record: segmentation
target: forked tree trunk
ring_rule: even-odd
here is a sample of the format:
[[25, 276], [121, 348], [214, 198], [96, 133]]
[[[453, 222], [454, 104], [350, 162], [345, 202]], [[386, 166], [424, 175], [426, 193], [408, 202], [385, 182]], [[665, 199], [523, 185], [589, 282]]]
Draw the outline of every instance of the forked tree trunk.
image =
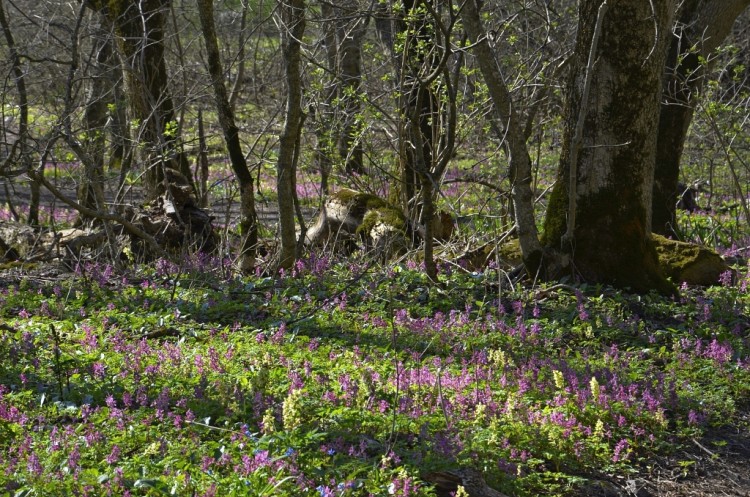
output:
[[[569, 271], [587, 281], [606, 283], [639, 291], [656, 289], [666, 293], [674, 290], [660, 271], [655, 249], [651, 240], [651, 204], [660, 100], [666, 51], [676, 0], [649, 2], [638, 0], [619, 0], [603, 13], [600, 9], [603, 0], [582, 0], [580, 4], [578, 33], [567, 94], [564, 138], [557, 182], [548, 207], [545, 223], [545, 239], [549, 247], [569, 255]], [[587, 82], [591, 84], [588, 99], [583, 99]], [[601, 34], [597, 44], [595, 34], [598, 30]]]
[[257, 227], [257, 219], [254, 201], [253, 179], [246, 162], [239, 139], [239, 131], [236, 125], [232, 107], [224, 81], [224, 77], [216, 33], [213, 12], [213, 0], [197, 0], [203, 36], [206, 47], [208, 66], [215, 97], [217, 112], [234, 173], [238, 180], [241, 198], [241, 213], [240, 230], [243, 237], [240, 256], [240, 266], [242, 271], [246, 273], [255, 267], [256, 250], [258, 238]]
[[295, 159], [303, 115], [301, 103], [302, 97], [301, 64], [301, 42], [305, 27], [305, 0], [286, 0], [281, 2], [280, 13], [282, 48], [285, 72], [285, 81], [287, 102], [284, 127], [280, 137], [277, 164], [277, 190], [279, 205], [279, 218], [281, 245], [278, 263], [279, 268], [290, 269], [296, 259], [295, 214]]
[[676, 207], [681, 159], [687, 134], [694, 114], [696, 103], [700, 96], [713, 60], [712, 54], [729, 34], [736, 19], [750, 4], [750, 0], [686, 0], [678, 11], [674, 32], [671, 37], [667, 58], [657, 142], [655, 178], [653, 192], [652, 216], [653, 232], [665, 235], [676, 234]]

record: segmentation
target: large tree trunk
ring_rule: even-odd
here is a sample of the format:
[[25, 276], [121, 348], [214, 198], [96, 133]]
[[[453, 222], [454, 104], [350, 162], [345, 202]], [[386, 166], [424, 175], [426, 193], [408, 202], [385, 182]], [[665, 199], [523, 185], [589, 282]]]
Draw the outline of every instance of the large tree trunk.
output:
[[532, 175], [531, 162], [521, 121], [514, 107], [512, 99], [502, 77], [499, 66], [489, 45], [486, 34], [481, 22], [477, 0], [467, 0], [462, 11], [462, 18], [465, 29], [472, 43], [472, 49], [487, 86], [490, 97], [493, 103], [493, 112], [498, 126], [494, 127], [503, 134], [499, 137], [504, 140], [504, 149], [509, 157], [509, 176], [511, 183], [511, 191], [515, 217], [515, 222], [525, 266], [528, 272], [533, 275], [537, 272], [543, 256], [536, 226], [531, 185]]
[[685, 141], [697, 101], [705, 83], [707, 74], [712, 68], [712, 54], [729, 34], [736, 18], [750, 5], [750, 0], [686, 0], [679, 10], [667, 57], [657, 143], [655, 176], [653, 192], [652, 217], [653, 232], [665, 235], [676, 234], [676, 208], [680, 163]]
[[651, 203], [660, 100], [666, 51], [676, 0], [645, 2], [641, 0], [621, 0], [600, 11], [602, 0], [581, 0], [578, 31], [567, 95], [564, 140], [557, 182], [549, 204], [545, 222], [545, 241], [550, 248], [561, 251], [569, 257], [568, 266], [573, 275], [588, 281], [607, 283], [640, 291], [655, 289], [665, 292], [674, 291], [660, 271], [657, 257], [651, 238]]
[[138, 132], [134, 138], [139, 145], [136, 149], [137, 160], [145, 167], [144, 181], [148, 196], [153, 199], [161, 193], [165, 166], [178, 170], [193, 184], [192, 175], [187, 161], [177, 148], [177, 126], [173, 102], [168, 86], [168, 75], [165, 61], [164, 28], [168, 11], [168, 0], [116, 0], [110, 1], [96, 0], [89, 3], [93, 7], [106, 12], [114, 26], [118, 39], [118, 47], [123, 60], [126, 90], [131, 120], [138, 123]]
[[280, 137], [277, 164], [277, 191], [279, 203], [279, 218], [281, 245], [278, 264], [279, 268], [291, 268], [296, 257], [295, 216], [295, 160], [303, 116], [302, 106], [301, 55], [301, 42], [305, 27], [305, 0], [286, 0], [281, 3], [281, 33], [283, 57], [286, 77], [285, 82], [287, 97], [285, 123]]
[[218, 115], [233, 170], [239, 182], [241, 201], [241, 216], [240, 227], [243, 238], [240, 257], [240, 264], [242, 272], [249, 272], [255, 265], [256, 248], [258, 239], [257, 226], [257, 219], [254, 201], [253, 179], [246, 162], [239, 139], [239, 131], [236, 125], [233, 111], [225, 84], [213, 15], [213, 0], [197, 0], [203, 35], [206, 46], [208, 65], [215, 97]]

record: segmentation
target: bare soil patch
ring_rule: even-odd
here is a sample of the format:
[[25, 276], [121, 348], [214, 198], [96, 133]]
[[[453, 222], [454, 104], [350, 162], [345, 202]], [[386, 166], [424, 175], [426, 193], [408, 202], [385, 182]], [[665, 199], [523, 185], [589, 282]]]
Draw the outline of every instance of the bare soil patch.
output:
[[736, 425], [712, 429], [702, 438], [684, 442], [683, 446], [668, 457], [654, 457], [647, 462], [640, 473], [629, 477], [619, 476], [602, 476], [592, 478], [592, 482], [577, 491], [573, 497], [750, 497], [750, 412], [746, 411]]

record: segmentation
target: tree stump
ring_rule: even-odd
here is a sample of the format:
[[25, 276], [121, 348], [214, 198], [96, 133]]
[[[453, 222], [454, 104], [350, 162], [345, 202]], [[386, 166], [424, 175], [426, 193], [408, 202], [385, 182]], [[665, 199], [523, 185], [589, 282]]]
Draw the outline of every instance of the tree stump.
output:
[[[211, 253], [216, 249], [216, 236], [212, 224], [213, 218], [206, 210], [202, 209], [190, 183], [181, 173], [167, 168], [160, 193], [155, 199], [142, 208], [129, 210], [128, 216], [133, 223], [155, 239], [159, 246], [169, 253], [176, 253], [182, 251]], [[136, 237], [131, 237], [131, 248], [137, 256], [150, 259], [155, 256], [144, 241]]]

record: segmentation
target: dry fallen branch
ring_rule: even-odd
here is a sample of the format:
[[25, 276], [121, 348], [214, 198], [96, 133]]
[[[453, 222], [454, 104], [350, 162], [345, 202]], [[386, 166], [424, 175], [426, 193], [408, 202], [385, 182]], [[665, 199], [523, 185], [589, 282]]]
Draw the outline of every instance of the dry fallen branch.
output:
[[28, 173], [31, 179], [39, 182], [53, 194], [57, 198], [80, 213], [93, 218], [105, 221], [111, 221], [120, 224], [130, 234], [144, 240], [154, 252], [164, 259], [169, 258], [168, 254], [158, 243], [153, 237], [142, 230], [125, 218], [119, 215], [107, 212], [103, 212], [86, 207], [71, 199], [66, 196], [45, 178], [43, 174], [39, 174], [31, 169]]

